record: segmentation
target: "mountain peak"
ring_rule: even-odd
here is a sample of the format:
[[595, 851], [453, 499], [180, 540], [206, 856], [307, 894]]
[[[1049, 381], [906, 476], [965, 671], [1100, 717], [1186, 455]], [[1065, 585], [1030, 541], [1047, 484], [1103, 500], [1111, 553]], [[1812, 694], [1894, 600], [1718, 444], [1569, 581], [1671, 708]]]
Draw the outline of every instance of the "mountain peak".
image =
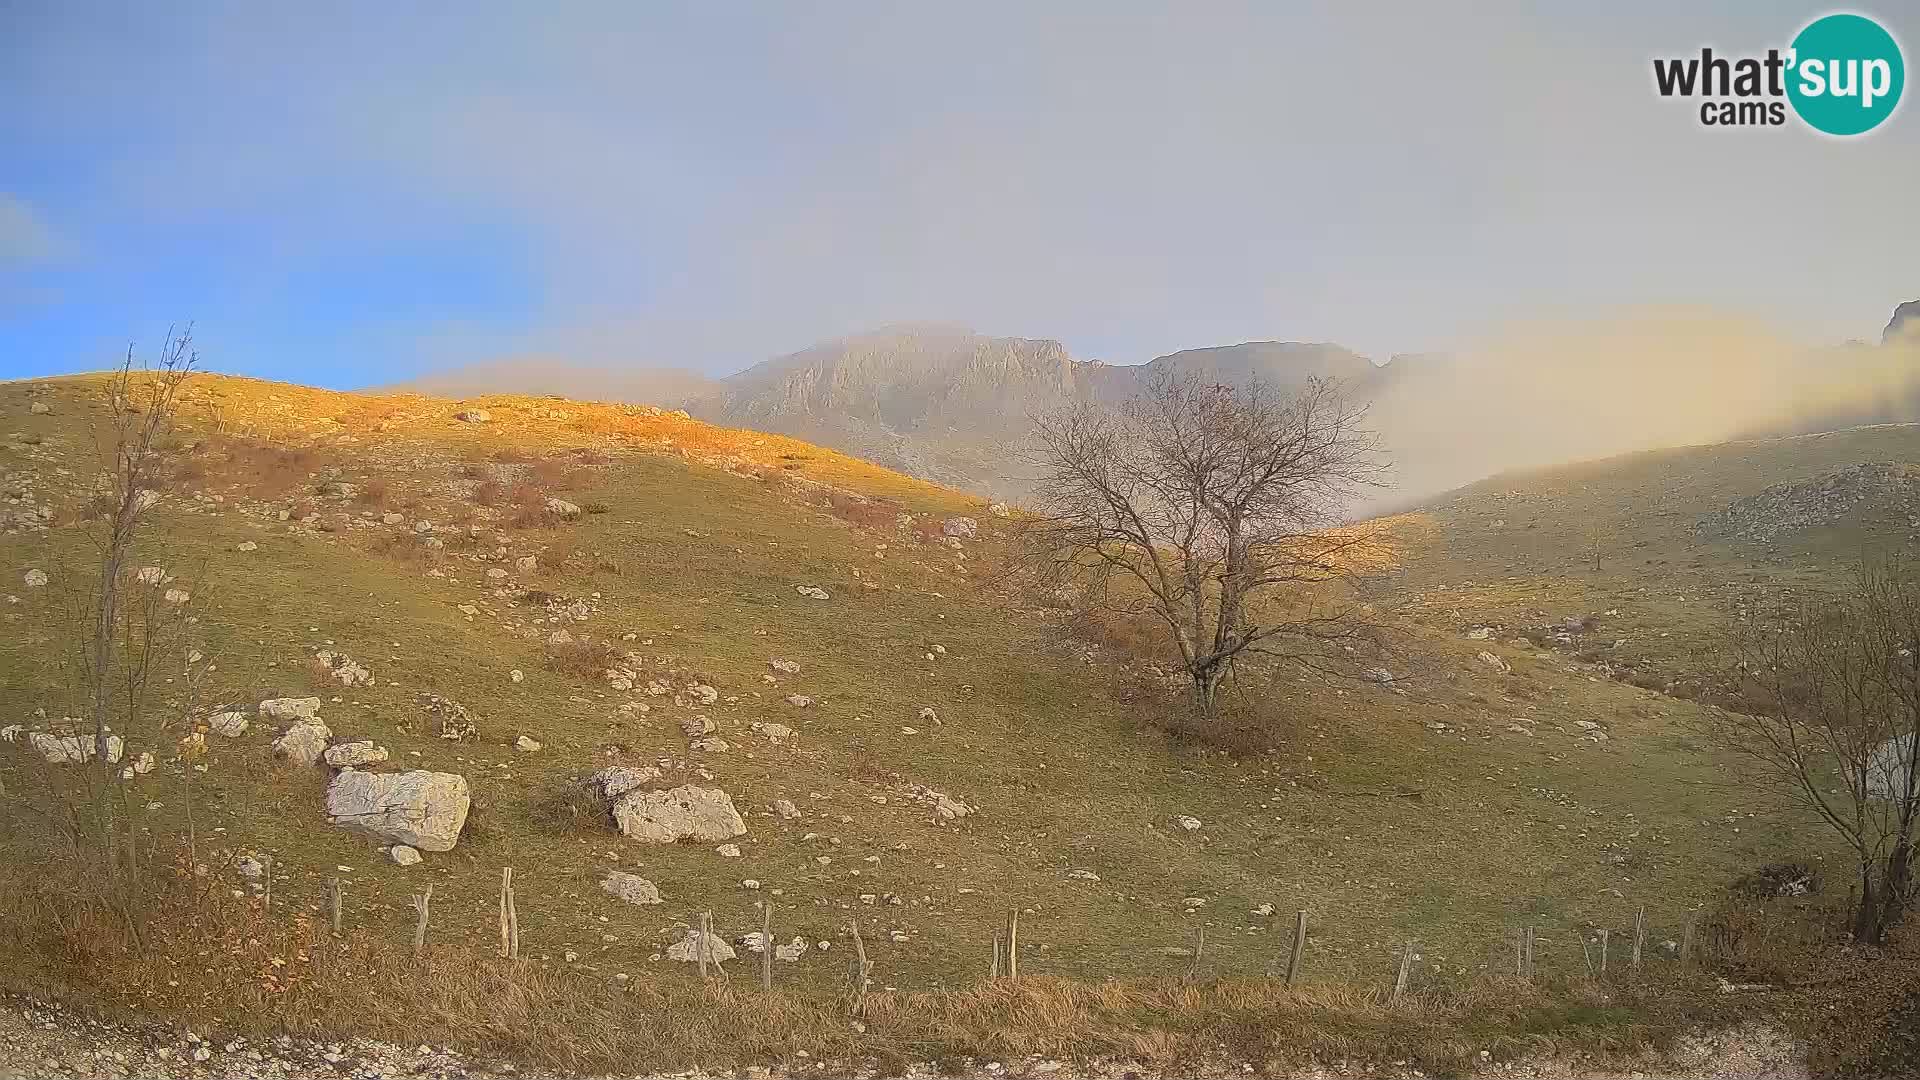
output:
[[1920, 300], [1912, 300], [1900, 304], [1896, 307], [1890, 320], [1883, 332], [1882, 343], [1889, 344], [1898, 339], [1920, 335]]

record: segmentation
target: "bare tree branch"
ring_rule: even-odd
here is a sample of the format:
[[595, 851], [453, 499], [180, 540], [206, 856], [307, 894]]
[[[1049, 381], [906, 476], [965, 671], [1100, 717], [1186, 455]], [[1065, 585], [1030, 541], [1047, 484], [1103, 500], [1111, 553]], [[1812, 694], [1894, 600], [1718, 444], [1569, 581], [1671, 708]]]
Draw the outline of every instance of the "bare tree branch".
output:
[[1341, 585], [1376, 558], [1382, 541], [1369, 530], [1342, 525], [1346, 508], [1360, 491], [1377, 483], [1384, 466], [1372, 435], [1364, 429], [1365, 409], [1350, 404], [1334, 382], [1315, 379], [1288, 396], [1260, 383], [1234, 387], [1207, 383], [1191, 375], [1164, 374], [1117, 410], [1084, 403], [1037, 419], [1035, 433], [1041, 474], [1036, 515], [1028, 524], [1025, 562], [1053, 584], [1077, 590], [1084, 602], [1123, 614], [1150, 614], [1167, 628], [1203, 713], [1212, 714], [1219, 685], [1237, 658], [1249, 652], [1301, 661], [1310, 668], [1331, 666], [1336, 656], [1324, 647], [1369, 641], [1360, 606]]

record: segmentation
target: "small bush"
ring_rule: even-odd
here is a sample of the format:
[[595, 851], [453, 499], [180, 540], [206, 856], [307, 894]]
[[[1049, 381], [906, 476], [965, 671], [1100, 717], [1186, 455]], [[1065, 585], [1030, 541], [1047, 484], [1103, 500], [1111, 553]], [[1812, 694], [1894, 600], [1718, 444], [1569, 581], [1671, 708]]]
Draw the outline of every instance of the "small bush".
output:
[[549, 458], [534, 463], [529, 469], [529, 475], [533, 483], [550, 490], [569, 491], [576, 489], [585, 481], [584, 473], [573, 463], [563, 458]]
[[533, 800], [529, 809], [535, 823], [546, 831], [557, 833], [586, 833], [602, 838], [613, 825], [610, 805], [582, 782], [566, 782], [562, 786], [548, 791]]
[[441, 552], [427, 543], [427, 538], [407, 530], [403, 531], [377, 533], [369, 543], [369, 549], [375, 553], [402, 561], [429, 564], [439, 561]]
[[1158, 717], [1157, 725], [1176, 744], [1219, 751], [1234, 757], [1261, 755], [1280, 750], [1288, 744], [1281, 727], [1271, 717], [1261, 715], [1257, 709], [1230, 706], [1221, 708], [1218, 715], [1211, 719], [1199, 716], [1181, 703]]
[[364, 506], [375, 507], [385, 506], [390, 495], [390, 486], [387, 480], [380, 478], [371, 478], [364, 483], [356, 496], [356, 501]]
[[569, 543], [551, 544], [539, 555], [538, 572], [546, 576], [557, 576], [564, 573], [568, 564], [574, 560], [578, 554], [578, 549]]
[[605, 502], [594, 500], [583, 503], [583, 509], [586, 513], [596, 515], [602, 515], [607, 513], [611, 510]]
[[833, 515], [858, 527], [874, 530], [892, 531], [902, 510], [898, 504], [882, 499], [863, 499], [837, 492], [828, 495], [828, 509]]
[[172, 476], [179, 481], [221, 482], [259, 498], [275, 499], [306, 485], [323, 460], [312, 448], [280, 446], [235, 436], [205, 440], [172, 463]]
[[528, 529], [549, 527], [557, 524], [559, 518], [548, 509], [546, 492], [533, 485], [524, 483], [515, 486], [507, 495], [508, 508], [503, 522], [509, 527]]
[[597, 679], [624, 658], [622, 652], [609, 641], [582, 638], [563, 644], [549, 644], [545, 654], [547, 667], [554, 672], [582, 678]]

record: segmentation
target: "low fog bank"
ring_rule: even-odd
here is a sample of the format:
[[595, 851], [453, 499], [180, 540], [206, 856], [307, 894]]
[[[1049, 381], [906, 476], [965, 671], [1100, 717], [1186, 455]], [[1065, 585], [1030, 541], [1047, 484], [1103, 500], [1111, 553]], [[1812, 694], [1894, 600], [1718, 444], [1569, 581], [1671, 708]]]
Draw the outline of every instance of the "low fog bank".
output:
[[1516, 326], [1458, 354], [1397, 360], [1372, 396], [1371, 421], [1392, 461], [1390, 485], [1365, 505], [1365, 512], [1386, 512], [1496, 473], [1644, 450], [1920, 418], [1920, 343], [1810, 347], [1789, 341], [1749, 321], [1712, 313], [1664, 311], [1596, 321]]

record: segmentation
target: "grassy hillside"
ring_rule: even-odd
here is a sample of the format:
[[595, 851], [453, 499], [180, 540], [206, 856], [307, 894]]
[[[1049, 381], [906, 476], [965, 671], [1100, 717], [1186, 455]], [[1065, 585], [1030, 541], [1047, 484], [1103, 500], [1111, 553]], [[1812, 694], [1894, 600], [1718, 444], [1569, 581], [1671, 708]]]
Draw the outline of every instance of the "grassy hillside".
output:
[[[1502, 474], [1444, 495], [1425, 508], [1394, 520], [1409, 543], [1394, 588], [1431, 625], [1462, 628], [1485, 624], [1514, 635], [1547, 631], [1572, 618], [1588, 622], [1561, 651], [1657, 686], [1720, 662], [1712, 653], [1718, 631], [1755, 605], [1840, 587], [1863, 561], [1914, 552], [1916, 520], [1880, 499], [1853, 508], [1824, 506], [1810, 491], [1864, 463], [1899, 465], [1920, 461], [1920, 425], [1883, 425], [1803, 436], [1659, 450], [1564, 466]], [[1785, 527], [1765, 537], [1727, 529], [1713, 519], [1732, 506]], [[1780, 503], [1814, 512], [1809, 523], [1790, 522]]]
[[[1160, 728], [1174, 699], [1123, 692], [1122, 658], [1066, 640], [1060, 620], [991, 584], [1001, 522], [974, 500], [790, 440], [714, 428], [653, 409], [504, 396], [464, 401], [343, 394], [208, 376], [193, 389], [176, 475], [139, 560], [190, 580], [217, 703], [317, 693], [335, 737], [375, 739], [397, 767], [456, 771], [471, 781], [475, 808], [458, 847], [406, 868], [324, 818], [327, 771], [273, 760], [271, 723], [211, 743], [201, 774], [172, 750], [183, 728], [127, 734], [162, 763], [130, 788], [152, 838], [183, 834], [189, 777], [200, 860], [239, 890], [233, 859], [271, 854], [275, 909], [320, 911], [330, 877], [346, 880], [348, 923], [406, 947], [410, 894], [432, 882], [435, 941], [492, 948], [500, 867], [515, 866], [524, 952], [594, 979], [691, 977], [662, 954], [702, 909], [729, 940], [759, 926], [758, 901], [773, 898], [777, 940], [803, 935], [814, 947], [776, 973], [784, 986], [844, 983], [851, 916], [859, 917], [878, 986], [923, 989], [972, 985], [987, 972], [994, 929], [1021, 908], [1024, 972], [1094, 978], [1177, 973], [1200, 929], [1209, 973], [1258, 974], [1285, 965], [1295, 909], [1313, 911], [1309, 970], [1315, 979], [1389, 982], [1401, 945], [1418, 942], [1417, 988], [1508, 968], [1516, 927], [1539, 925], [1543, 970], [1579, 970], [1581, 934], [1609, 926], [1619, 944], [1643, 906], [1658, 943], [1745, 870], [1828, 846], [1805, 816], [1746, 786], [1698, 737], [1699, 706], [1595, 675], [1583, 664], [1507, 635], [1470, 641], [1459, 630], [1510, 611], [1514, 623], [1620, 603], [1623, 624], [1652, 626], [1742, 565], [1685, 537], [1700, 508], [1769, 476], [1824, 467], [1786, 444], [1657, 455], [1476, 485], [1433, 511], [1382, 593], [1412, 603], [1397, 686], [1329, 686], [1283, 674], [1245, 694], [1280, 733], [1280, 750], [1238, 759], [1168, 741]], [[89, 572], [84, 521], [103, 382], [79, 378], [0, 387], [0, 460], [13, 528], [0, 538], [0, 716], [35, 730], [74, 710], [55, 658], [71, 628], [60, 599]], [[570, 779], [610, 763], [642, 764], [729, 792], [749, 826], [733, 858], [707, 844], [643, 845], [569, 812]], [[0, 746], [0, 875], [30, 875], [59, 849], [47, 810], [74, 778], [15, 744]], [[639, 688], [619, 692], [554, 631], [635, 653]], [[453, 698], [481, 717], [477, 742], [439, 739], [420, 703], [424, 692]], [[343, 651], [372, 671], [373, 685], [346, 688], [311, 670], [319, 649]], [[663, 905], [630, 907], [598, 887], [617, 868], [655, 880]], [[693, 751], [679, 721], [697, 712], [713, 719], [726, 752]], [[1601, 527], [1608, 576], [1582, 577], [1578, 540]], [[981, 539], [946, 543], [936, 526], [957, 513], [980, 520]], [[700, 708], [644, 687], [712, 685], [720, 700]], [[570, 522], [538, 512], [547, 494], [585, 508]], [[974, 813], [944, 820], [928, 790], [965, 802]], [[1832, 460], [1896, 450], [1877, 444], [1830, 446]], [[46, 570], [50, 586], [23, 585], [28, 568]], [[794, 728], [777, 743], [753, 724]], [[1803, 572], [1754, 561], [1751, 573]]]

